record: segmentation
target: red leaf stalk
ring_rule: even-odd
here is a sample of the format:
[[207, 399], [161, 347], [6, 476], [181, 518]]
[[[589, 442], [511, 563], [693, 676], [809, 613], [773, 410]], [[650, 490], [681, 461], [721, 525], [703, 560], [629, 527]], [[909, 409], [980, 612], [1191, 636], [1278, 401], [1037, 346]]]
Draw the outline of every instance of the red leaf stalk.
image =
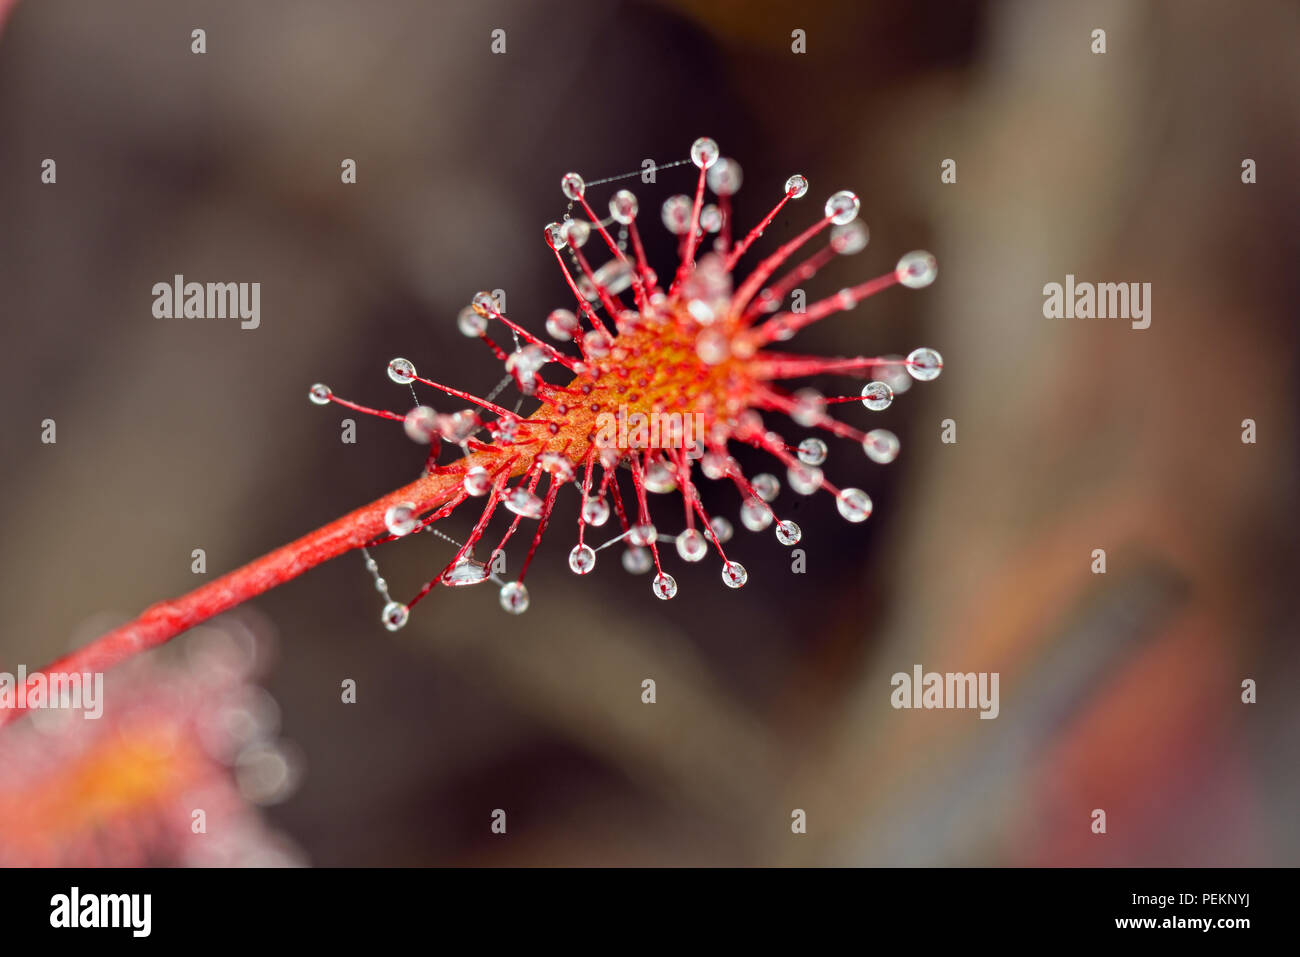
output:
[[[429, 474], [405, 486], [180, 597], [152, 605], [134, 619], [28, 676], [29, 688], [37, 681], [37, 674], [103, 672], [141, 652], [160, 645], [188, 629], [296, 577], [311, 568], [385, 535], [385, 510], [400, 502], [415, 502], [421, 510], [441, 507], [461, 485], [462, 474]], [[24, 712], [17, 707], [0, 709], [0, 727], [20, 716]]]

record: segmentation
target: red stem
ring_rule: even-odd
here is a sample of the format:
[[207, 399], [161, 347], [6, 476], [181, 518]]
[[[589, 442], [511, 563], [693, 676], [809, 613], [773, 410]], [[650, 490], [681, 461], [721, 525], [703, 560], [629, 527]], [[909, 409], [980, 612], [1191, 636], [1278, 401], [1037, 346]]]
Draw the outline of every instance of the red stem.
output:
[[[394, 504], [413, 501], [421, 513], [438, 507], [452, 497], [462, 481], [461, 473], [427, 475], [397, 490], [176, 599], [153, 604], [133, 620], [28, 676], [29, 689], [41, 674], [102, 672], [134, 655], [164, 643], [189, 628], [289, 580], [311, 568], [386, 534], [385, 511]], [[22, 715], [22, 708], [0, 708], [0, 727]], [[464, 461], [467, 467], [477, 464], [475, 454]]]

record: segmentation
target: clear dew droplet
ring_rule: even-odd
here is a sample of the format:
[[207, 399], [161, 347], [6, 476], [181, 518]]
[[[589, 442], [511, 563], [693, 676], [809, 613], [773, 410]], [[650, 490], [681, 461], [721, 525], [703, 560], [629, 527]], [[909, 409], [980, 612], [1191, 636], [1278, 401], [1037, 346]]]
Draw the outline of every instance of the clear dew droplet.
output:
[[583, 505], [583, 517], [586, 524], [596, 527], [604, 526], [610, 515], [610, 508], [607, 502], [602, 498], [594, 496], [588, 496]]
[[736, 417], [732, 432], [736, 439], [746, 442], [763, 436], [765, 432], [761, 415], [753, 409], [747, 409]]
[[402, 628], [407, 622], [409, 618], [409, 608], [404, 604], [397, 602], [388, 602], [381, 612], [381, 620], [387, 630], [394, 632]]
[[771, 313], [776, 311], [780, 305], [780, 300], [770, 288], [764, 288], [757, 295], [754, 300], [755, 307], [766, 313]]
[[620, 224], [627, 225], [633, 222], [639, 210], [639, 205], [636, 196], [630, 191], [624, 189], [616, 192], [610, 199], [609, 204], [610, 213], [614, 220]]
[[727, 561], [723, 564], [721, 575], [724, 584], [733, 589], [742, 587], [747, 581], [747, 571], [741, 563], [734, 561]]
[[502, 415], [492, 424], [491, 429], [496, 439], [504, 443], [513, 443], [517, 438], [520, 423], [519, 419], [510, 415]]
[[536, 389], [538, 372], [551, 360], [548, 354], [540, 345], [530, 343], [511, 353], [505, 363], [505, 370], [514, 377], [521, 391], [528, 395], [533, 395]]
[[933, 283], [937, 275], [937, 260], [931, 253], [924, 251], [913, 251], [902, 256], [897, 263], [895, 274], [900, 284], [913, 289], [923, 288]]
[[693, 205], [691, 198], [681, 193], [670, 197], [664, 201], [661, 210], [662, 221], [667, 229], [675, 235], [683, 235], [689, 232]]
[[832, 227], [830, 243], [833, 250], [839, 255], [851, 255], [859, 252], [867, 246], [869, 238], [867, 226], [858, 219], [845, 225]]
[[574, 481], [576, 467], [571, 459], [559, 452], [549, 451], [541, 454], [537, 460], [540, 467], [554, 478], [557, 483], [565, 483]]
[[392, 359], [388, 365], [387, 374], [392, 381], [399, 384], [406, 384], [412, 381], [416, 375], [415, 366], [408, 360], [400, 357]]
[[780, 484], [776, 476], [769, 473], [761, 473], [753, 477], [751, 485], [755, 494], [765, 502], [771, 502], [778, 496], [780, 489]]
[[480, 497], [487, 494], [491, 485], [491, 478], [485, 466], [473, 466], [466, 473], [463, 480], [463, 487], [468, 494], [475, 497]]
[[832, 195], [827, 201], [824, 208], [825, 215], [836, 225], [844, 225], [850, 223], [857, 217], [860, 207], [860, 202], [856, 194], [847, 190], [842, 190]]
[[584, 247], [590, 236], [591, 224], [584, 220], [571, 220], [565, 224], [565, 237], [570, 248], [577, 249]]
[[553, 338], [560, 341], [570, 341], [578, 331], [580, 324], [577, 316], [570, 310], [560, 308], [552, 311], [548, 316], [545, 322], [547, 333]]
[[709, 189], [718, 196], [728, 196], [736, 194], [740, 188], [743, 178], [742, 168], [734, 159], [726, 158], [721, 158], [708, 170], [707, 181]]
[[686, 562], [697, 562], [703, 559], [707, 553], [708, 548], [707, 541], [702, 533], [693, 528], [688, 528], [679, 533], [676, 540], [676, 549], [680, 557]]
[[710, 521], [710, 532], [714, 540], [721, 544], [725, 544], [732, 539], [734, 532], [734, 528], [729, 520], [721, 516], [714, 516]]
[[564, 249], [568, 243], [565, 234], [564, 224], [557, 222], [550, 222], [544, 228], [544, 237], [547, 244], [552, 250], [559, 251]]
[[863, 405], [868, 409], [874, 411], [883, 411], [891, 406], [894, 396], [894, 391], [888, 383], [879, 380], [866, 383], [861, 392]]
[[706, 325], [713, 323], [717, 318], [717, 314], [712, 304], [702, 299], [692, 299], [687, 302], [687, 311], [699, 324]]
[[729, 357], [731, 343], [727, 334], [722, 329], [714, 327], [702, 329], [696, 338], [696, 353], [700, 360], [707, 365], [713, 366], [723, 362]]
[[794, 337], [795, 331], [790, 322], [784, 319], [777, 319], [773, 320], [769, 325], [771, 330], [771, 336], [776, 341], [786, 341]]
[[776, 537], [781, 544], [787, 546], [792, 546], [798, 544], [801, 539], [801, 529], [795, 522], [788, 520], [782, 520], [777, 523], [776, 528]]
[[490, 576], [490, 569], [485, 564], [466, 557], [457, 562], [443, 573], [441, 580], [447, 587], [464, 587], [480, 583], [487, 580]]
[[704, 454], [701, 460], [701, 471], [708, 479], [717, 480], [723, 478], [729, 473], [733, 460], [727, 455], [718, 451], [710, 450]]
[[322, 405], [327, 405], [331, 402], [332, 391], [329, 387], [321, 383], [317, 383], [312, 385], [309, 391], [309, 399], [313, 404]]
[[434, 409], [427, 406], [416, 406], [409, 411], [403, 421], [404, 431], [411, 440], [423, 444], [429, 444], [439, 437], [437, 414]]
[[793, 174], [787, 180], [785, 184], [785, 192], [794, 199], [802, 198], [807, 193], [809, 186], [807, 178], [801, 174]]
[[871, 515], [873, 506], [870, 497], [863, 490], [855, 488], [846, 488], [841, 490], [837, 500], [837, 507], [841, 515], [850, 522], [858, 523], [864, 521]]
[[439, 413], [437, 419], [439, 432], [444, 440], [457, 444], [465, 441], [478, 429], [479, 425], [477, 414], [471, 409], [464, 409], [453, 413]]
[[572, 201], [576, 201], [581, 199], [585, 193], [585, 183], [582, 177], [575, 172], [568, 172], [562, 177], [561, 184], [562, 191], [566, 198]]
[[418, 522], [418, 513], [414, 503], [407, 502], [390, 506], [385, 513], [385, 525], [389, 533], [397, 537], [404, 537], [414, 530]]
[[717, 143], [709, 137], [700, 137], [693, 142], [690, 151], [691, 160], [698, 168], [707, 169], [714, 165], [719, 157], [719, 148]]
[[522, 582], [514, 581], [506, 584], [500, 589], [499, 598], [501, 607], [510, 614], [518, 615], [526, 611], [529, 606], [529, 596], [527, 588]]
[[893, 391], [895, 396], [903, 394], [911, 388], [914, 380], [907, 371], [905, 357], [895, 354], [880, 357], [885, 362], [876, 368], [880, 379], [887, 383]]
[[825, 475], [820, 468], [796, 462], [787, 469], [787, 479], [793, 491], [800, 495], [811, 495], [820, 489]]
[[477, 312], [470, 306], [466, 306], [459, 313], [457, 319], [458, 330], [467, 337], [478, 337], [483, 335], [488, 325], [488, 319]]
[[789, 413], [791, 418], [798, 424], [805, 427], [812, 427], [821, 422], [825, 416], [826, 401], [824, 396], [819, 392], [810, 388], [803, 388], [796, 391], [792, 396], [792, 403]]
[[[593, 274], [596, 284], [603, 288], [611, 295], [615, 296], [629, 288], [634, 278], [630, 263], [618, 258], [613, 258], [596, 269]], [[599, 296], [598, 292], [593, 286], [592, 293], [588, 298], [594, 302]]]
[[943, 364], [941, 355], [935, 350], [922, 347], [913, 350], [907, 357], [907, 370], [912, 377], [920, 381], [930, 381], [936, 379], [941, 373]]
[[596, 563], [596, 552], [586, 543], [574, 546], [569, 555], [568, 561], [570, 569], [576, 574], [585, 575], [592, 571]]
[[863, 444], [864, 450], [870, 459], [878, 464], [889, 464], [897, 458], [901, 447], [899, 439], [893, 432], [883, 429], [873, 429], [864, 436]]
[[663, 572], [659, 572], [652, 581], [652, 590], [656, 597], [665, 600], [673, 598], [677, 592], [677, 583], [673, 576]]
[[742, 504], [740, 510], [741, 523], [749, 530], [755, 532], [764, 530], [772, 523], [773, 517], [771, 511], [759, 498], [749, 497]]
[[628, 540], [631, 545], [639, 547], [651, 545], [657, 541], [658, 536], [656, 527], [650, 523], [641, 523], [631, 527], [628, 534]]
[[585, 355], [592, 358], [603, 358], [608, 356], [612, 348], [612, 339], [609, 334], [601, 330], [593, 330], [586, 333], [582, 341], [582, 348]]
[[524, 518], [536, 519], [540, 518], [543, 508], [543, 503], [541, 499], [523, 487], [516, 487], [504, 498], [504, 504], [509, 511]]
[[672, 468], [662, 460], [656, 460], [647, 466], [644, 476], [644, 484], [647, 491], [659, 494], [671, 493], [676, 490], [677, 486], [676, 476]]
[[718, 233], [722, 226], [723, 220], [721, 210], [715, 205], [709, 204], [702, 207], [700, 217], [700, 226], [706, 233]]
[[651, 569], [653, 562], [649, 549], [637, 547], [629, 547], [623, 552], [622, 563], [625, 570], [632, 574], [643, 574]]
[[801, 441], [797, 450], [798, 457], [805, 465], [818, 466], [823, 464], [827, 458], [828, 450], [826, 443], [820, 439], [813, 437], [809, 437]]

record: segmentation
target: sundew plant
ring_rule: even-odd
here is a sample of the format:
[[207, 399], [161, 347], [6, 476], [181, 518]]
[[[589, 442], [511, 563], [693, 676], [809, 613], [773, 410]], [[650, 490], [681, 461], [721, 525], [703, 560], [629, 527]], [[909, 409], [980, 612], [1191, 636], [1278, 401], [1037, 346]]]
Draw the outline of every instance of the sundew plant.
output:
[[[836, 256], [858, 253], [869, 241], [853, 191], [833, 192], [807, 227], [745, 271], [737, 268], [779, 213], [811, 192], [806, 176], [790, 175], [775, 206], [744, 234], [733, 229], [733, 205], [742, 180], [741, 166], [707, 137], [692, 143], [689, 160], [698, 170], [693, 193], [669, 196], [660, 207], [663, 224], [678, 240], [679, 262], [662, 275], [648, 262], [638, 223], [640, 199], [622, 187], [597, 199], [592, 190], [638, 173], [591, 182], [571, 171], [560, 179], [569, 212], [541, 231], [574, 300], [545, 316], [544, 337], [507, 315], [493, 293], [477, 292], [455, 321], [463, 335], [480, 341], [505, 366], [502, 386], [482, 398], [419, 373], [407, 358], [392, 359], [388, 378], [410, 389], [413, 406], [395, 411], [360, 406], [318, 382], [307, 391], [311, 403], [341, 407], [393, 421], [425, 449], [426, 463], [418, 479], [177, 599], [157, 603], [129, 622], [52, 664], [43, 673], [102, 671], [345, 552], [361, 549], [384, 602], [378, 618], [388, 630], [399, 630], [431, 591], [493, 583], [504, 611], [521, 615], [532, 601], [525, 579], [545, 532], [563, 512], [575, 539], [567, 564], [580, 577], [592, 571], [602, 551], [617, 546], [627, 572], [648, 576], [651, 595], [669, 601], [679, 592], [667, 561], [670, 549], [681, 562], [715, 561], [724, 587], [742, 588], [749, 573], [727, 550], [735, 529], [728, 518], [705, 510], [697, 486], [701, 478], [735, 485], [740, 525], [752, 533], [771, 529], [782, 546], [799, 544], [802, 529], [775, 509], [781, 481], [771, 471], [747, 476], [729, 451], [738, 443], [765, 451], [796, 495], [829, 494], [842, 518], [860, 524], [873, 513], [871, 496], [857, 485], [866, 463], [885, 465], [899, 455], [899, 438], [882, 427], [863, 432], [828, 413], [835, 404], [858, 402], [880, 413], [915, 380], [933, 381], [943, 369], [939, 352], [922, 346], [905, 355], [827, 357], [790, 351], [799, 331], [894, 285], [923, 288], [937, 278], [936, 260], [924, 250], [906, 253], [889, 272], [808, 303], [784, 308], [788, 295]], [[392, 598], [370, 549], [426, 530], [447, 539], [438, 523], [464, 511], [478, 514], [452, 557], [405, 601]], [[847, 394], [828, 396], [796, 383], [815, 374], [867, 381]], [[866, 459], [836, 460], [835, 484], [827, 474], [828, 446], [821, 435], [860, 447]], [[516, 574], [506, 575], [503, 557], [511, 544], [524, 551]], [[576, 516], [558, 505], [565, 485], [577, 488]], [[777, 419], [813, 434], [790, 440], [773, 426]], [[498, 403], [508, 385], [522, 393], [512, 408]], [[526, 416], [519, 411], [528, 398], [538, 407]], [[21, 712], [7, 708], [0, 723]], [[803, 250], [825, 235], [811, 255]]]

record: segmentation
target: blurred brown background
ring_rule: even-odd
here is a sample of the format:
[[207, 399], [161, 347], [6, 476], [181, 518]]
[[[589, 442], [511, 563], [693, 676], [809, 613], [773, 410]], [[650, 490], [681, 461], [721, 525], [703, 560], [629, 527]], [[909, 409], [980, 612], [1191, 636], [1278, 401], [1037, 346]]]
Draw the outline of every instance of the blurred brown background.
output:
[[[808, 223], [834, 189], [857, 190], [872, 244], [808, 284], [812, 299], [889, 269], [903, 251], [929, 247], [940, 259], [940, 280], [925, 292], [894, 290], [800, 336], [800, 351], [852, 354], [939, 348], [947, 369], [878, 418], [844, 405], [846, 419], [896, 430], [905, 451], [889, 470], [832, 441], [827, 478], [871, 492], [877, 512], [866, 526], [847, 526], [826, 497], [780, 500], [804, 529], [809, 574], [796, 576], [770, 534], [736, 533], [751, 585], [731, 593], [710, 561], [690, 569], [669, 558], [682, 591], [666, 604], [609, 559], [582, 582], [566, 569], [575, 496], [566, 497], [529, 578], [533, 608], [515, 620], [487, 589], [435, 593], [397, 636], [386, 633], [360, 556], [346, 556], [256, 601], [254, 610], [280, 637], [270, 688], [307, 765], [301, 788], [269, 816], [316, 864], [1297, 864], [1297, 736], [1297, 187], [1300, 16], [1294, 3], [716, 3], [116, 2], [46, 0], [14, 7], [0, 39], [0, 391], [0, 668], [40, 664], [119, 617], [193, 587], [191, 548], [218, 574], [410, 479], [422, 458], [396, 427], [360, 420], [357, 445], [339, 443], [339, 414], [305, 401], [312, 381], [372, 406], [406, 408], [383, 366], [403, 354], [424, 373], [484, 394], [500, 367], [455, 329], [454, 316], [477, 289], [505, 288], [511, 315], [533, 327], [569, 298], [540, 233], [563, 209], [558, 177], [572, 168], [593, 179], [683, 157], [695, 136], [710, 135], [745, 168], [738, 226], [762, 216], [795, 170], [814, 184], [761, 241], [767, 250]], [[891, 709], [889, 676], [918, 662], [928, 670], [1001, 672], [1001, 717]], [[261, 281], [263, 325], [153, 319], [151, 285], [178, 272], [199, 281]], [[1152, 282], [1152, 324], [1042, 318], [1042, 285], [1079, 280]], [[376, 553], [396, 597], [410, 595], [451, 550], [423, 536]], [[657, 206], [693, 180], [680, 168], [635, 189], [661, 270], [671, 262]], [[706, 506], [736, 520], [735, 494], [708, 482]], [[489, 812], [508, 809], [508, 837], [489, 834]], [[809, 834], [790, 834], [791, 808], [808, 811]], [[1107, 809], [1108, 835], [1091, 834], [1089, 812]], [[642, 678], [657, 679], [658, 704], [640, 704]], [[358, 704], [338, 702], [343, 678], [358, 681]], [[39, 444], [45, 417], [58, 421], [58, 445]], [[43, 158], [57, 159], [57, 186], [40, 184]], [[1108, 574], [1090, 574], [1092, 549], [1107, 549]], [[958, 443], [939, 443], [941, 419], [957, 420]], [[358, 161], [358, 184], [339, 183], [344, 157]], [[1259, 704], [1240, 703], [1245, 677], [1259, 681]], [[507, 30], [507, 54], [489, 53], [492, 29]], [[943, 159], [957, 159], [958, 183], [939, 183]], [[1240, 442], [1242, 419], [1257, 420], [1258, 444]], [[207, 30], [207, 54], [189, 52], [193, 28]], [[1106, 29], [1108, 53], [1089, 52], [1092, 29]], [[1258, 184], [1240, 182], [1245, 157], [1258, 162]], [[808, 53], [790, 52], [794, 28], [807, 30]]]

